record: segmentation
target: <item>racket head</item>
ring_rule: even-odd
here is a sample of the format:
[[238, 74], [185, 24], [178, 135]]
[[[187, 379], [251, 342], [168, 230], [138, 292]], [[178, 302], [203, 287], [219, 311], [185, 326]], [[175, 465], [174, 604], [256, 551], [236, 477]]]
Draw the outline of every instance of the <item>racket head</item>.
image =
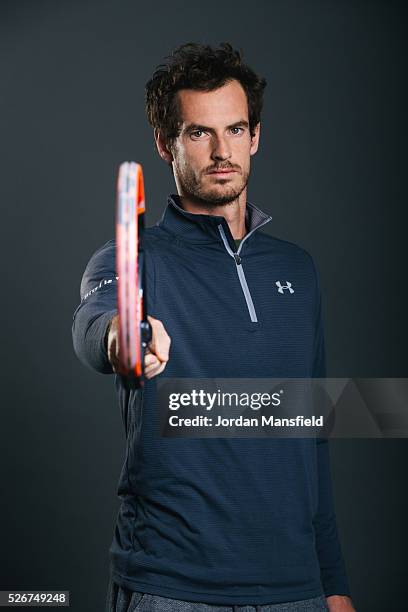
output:
[[121, 366], [120, 374], [126, 377], [126, 381], [130, 386], [139, 387], [143, 385], [143, 369], [144, 349], [142, 333], [142, 323], [144, 319], [143, 304], [143, 277], [140, 262], [140, 245], [144, 224], [145, 200], [143, 174], [141, 165], [134, 162], [123, 162], [119, 168], [117, 183], [116, 214], [116, 272], [118, 279], [119, 348], [119, 358]]

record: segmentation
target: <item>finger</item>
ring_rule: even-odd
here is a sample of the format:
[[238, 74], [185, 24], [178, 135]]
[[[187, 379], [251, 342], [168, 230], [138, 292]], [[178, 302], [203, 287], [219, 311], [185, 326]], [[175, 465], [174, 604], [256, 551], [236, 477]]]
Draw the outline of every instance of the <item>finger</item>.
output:
[[161, 367], [162, 363], [161, 362], [157, 360], [156, 362], [152, 364], [145, 368], [145, 373], [150, 373]]
[[117, 355], [117, 348], [118, 344], [116, 338], [113, 338], [108, 348], [108, 358], [112, 366], [112, 370], [113, 369], [115, 373], [118, 370], [119, 362]]
[[152, 328], [152, 339], [148, 346], [149, 346], [150, 350], [156, 354], [160, 361], [167, 362], [169, 358], [169, 351], [171, 340], [166, 331], [161, 321], [149, 315], [147, 317], [150, 324]]
[[148, 380], [150, 380], [156, 376], [161, 372], [154, 370], [153, 371], [146, 373], [145, 376]]
[[152, 329], [152, 339], [149, 345], [150, 349], [156, 354], [161, 361], [167, 361], [169, 357], [169, 349], [171, 340], [166, 331], [161, 321], [152, 317], [148, 315], [148, 319], [151, 325]]
[[162, 372], [163, 372], [166, 367], [167, 363], [166, 362], [162, 362], [162, 363], [159, 368], [156, 374], [156, 375], [161, 373]]
[[[109, 342], [108, 343], [108, 356], [109, 360], [112, 360], [114, 353], [116, 353], [116, 339], [114, 338]], [[109, 338], [108, 339], [109, 341]]]
[[127, 374], [127, 369], [122, 362], [121, 357], [118, 351], [118, 346], [117, 337], [114, 337], [109, 348], [108, 353], [108, 357], [114, 373], [119, 374]]
[[145, 372], [150, 372], [157, 369], [161, 367], [163, 363], [165, 364], [166, 362], [160, 362], [157, 358], [156, 361], [145, 368]]
[[159, 374], [164, 370], [166, 366], [166, 362], [162, 362], [161, 365], [156, 368], [154, 368], [145, 374], [148, 379], [150, 379]]
[[145, 368], [152, 365], [157, 365], [161, 363], [157, 356], [155, 354], [151, 353], [150, 353], [146, 355], [145, 354], [144, 363]]

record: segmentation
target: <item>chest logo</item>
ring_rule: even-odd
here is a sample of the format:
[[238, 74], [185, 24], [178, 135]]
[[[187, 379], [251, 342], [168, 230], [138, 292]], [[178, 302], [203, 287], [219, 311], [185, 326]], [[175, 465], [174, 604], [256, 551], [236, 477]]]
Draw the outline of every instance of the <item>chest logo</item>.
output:
[[289, 293], [293, 294], [294, 292], [294, 288], [293, 290], [291, 282], [287, 281], [286, 280], [286, 285], [282, 285], [280, 281], [276, 281], [276, 283], [275, 283], [278, 288], [278, 292], [282, 294], [283, 294], [285, 289], [289, 291]]

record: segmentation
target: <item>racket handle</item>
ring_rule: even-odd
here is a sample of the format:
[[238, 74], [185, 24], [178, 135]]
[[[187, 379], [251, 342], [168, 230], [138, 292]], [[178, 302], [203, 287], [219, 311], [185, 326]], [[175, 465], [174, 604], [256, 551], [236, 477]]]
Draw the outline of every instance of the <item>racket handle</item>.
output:
[[[128, 390], [139, 389], [143, 387], [143, 380], [139, 379], [133, 372], [129, 372], [127, 375], [119, 374], [123, 386]], [[141, 330], [142, 352], [143, 350], [142, 358], [144, 361], [144, 349], [146, 348], [152, 337], [152, 329], [150, 323], [147, 321], [142, 321], [140, 325], [141, 326]]]
[[140, 325], [141, 329], [141, 336], [144, 349], [151, 340], [152, 336], [152, 331], [150, 323], [147, 321], [142, 321]]

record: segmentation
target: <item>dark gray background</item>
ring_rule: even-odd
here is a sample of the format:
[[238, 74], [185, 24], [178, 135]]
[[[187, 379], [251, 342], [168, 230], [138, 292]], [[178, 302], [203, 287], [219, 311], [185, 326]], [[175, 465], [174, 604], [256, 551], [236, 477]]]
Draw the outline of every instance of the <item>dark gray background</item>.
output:
[[[158, 2], [69, 0], [0, 2], [2, 159], [0, 188], [4, 250], [2, 277], [3, 326], [0, 589], [70, 589], [74, 612], [103, 610], [108, 576], [108, 553], [117, 512], [116, 485], [124, 456], [124, 437], [112, 379], [83, 368], [72, 350], [71, 319], [79, 300], [79, 285], [84, 268], [93, 251], [113, 236], [115, 175], [118, 163], [131, 158], [143, 163], [150, 225], [159, 218], [168, 193], [176, 190], [167, 167], [156, 155], [150, 129], [144, 115], [144, 84], [157, 64], [177, 45], [189, 41], [216, 43], [226, 40], [244, 50], [247, 61], [268, 80], [259, 151], [254, 159], [248, 199], [274, 215], [267, 231], [300, 244], [314, 254], [322, 279], [330, 376], [406, 377], [406, 154], [407, 63], [406, 58], [406, 11], [403, 2], [313, 1]], [[354, 599], [359, 612], [405, 611], [406, 607], [406, 466], [408, 447], [406, 440], [332, 440], [333, 476], [339, 526]]]

